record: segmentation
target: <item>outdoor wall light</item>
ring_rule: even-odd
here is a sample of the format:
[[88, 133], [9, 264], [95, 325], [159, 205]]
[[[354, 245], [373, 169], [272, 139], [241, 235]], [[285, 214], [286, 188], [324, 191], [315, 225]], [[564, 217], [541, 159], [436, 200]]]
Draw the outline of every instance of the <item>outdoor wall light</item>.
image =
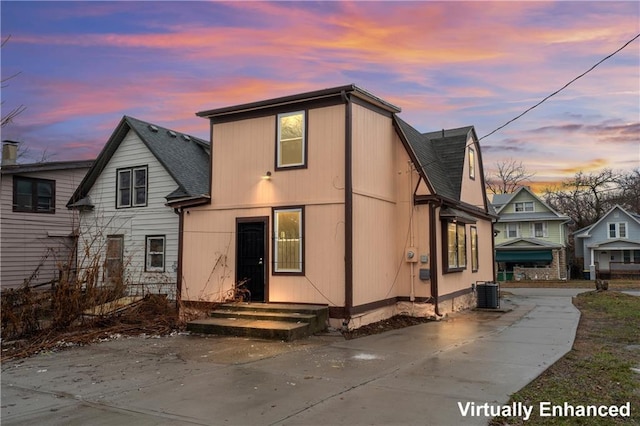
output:
[[266, 175], [261, 176], [261, 179], [266, 180], [270, 180], [271, 178], [271, 173], [272, 172], [268, 171], [264, 174]]

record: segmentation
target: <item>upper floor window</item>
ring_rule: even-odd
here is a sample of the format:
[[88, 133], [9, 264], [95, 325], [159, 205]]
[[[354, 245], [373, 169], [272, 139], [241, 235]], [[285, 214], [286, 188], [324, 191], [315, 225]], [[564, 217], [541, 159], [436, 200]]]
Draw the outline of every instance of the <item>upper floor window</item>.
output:
[[285, 273], [304, 274], [303, 229], [303, 207], [290, 208], [274, 209], [273, 215], [274, 237], [274, 273]]
[[466, 228], [464, 223], [454, 222], [446, 222], [446, 239], [445, 243], [447, 248], [447, 261], [445, 272], [450, 272], [466, 268]]
[[278, 114], [276, 154], [277, 160], [276, 169], [281, 168], [302, 167], [306, 166], [306, 134], [305, 111], [298, 112]]
[[475, 179], [475, 151], [470, 146], [469, 151], [469, 176], [471, 179]]
[[122, 169], [117, 170], [117, 208], [136, 207], [147, 206], [147, 166]]
[[527, 201], [525, 202], [518, 202], [514, 203], [514, 208], [515, 212], [533, 212], [534, 210], [534, 203], [531, 201]]
[[507, 238], [516, 238], [520, 237], [520, 232], [519, 225], [515, 223], [508, 223], [505, 225], [506, 229]]
[[51, 180], [14, 176], [13, 179], [13, 211], [17, 212], [40, 213], [47, 213], [51, 214], [55, 213], [55, 181]]
[[619, 222], [617, 223], [610, 223], [608, 224], [609, 228], [609, 238], [625, 238], [627, 237], [626, 228], [626, 222]]
[[543, 238], [548, 236], [547, 226], [547, 222], [537, 222], [532, 224], [532, 233], [531, 231], [532, 236], [536, 237], [537, 238]]

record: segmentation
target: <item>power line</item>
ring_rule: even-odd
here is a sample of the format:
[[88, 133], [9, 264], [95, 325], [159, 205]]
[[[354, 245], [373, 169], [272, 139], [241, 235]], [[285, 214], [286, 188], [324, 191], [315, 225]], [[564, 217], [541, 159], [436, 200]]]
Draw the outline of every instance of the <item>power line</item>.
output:
[[554, 96], [559, 93], [570, 85], [590, 72], [594, 69], [599, 65], [619, 52], [625, 48], [634, 41], [640, 37], [640, 33], [634, 37], [618, 49], [601, 60], [594, 65], [586, 71], [576, 77], [563, 86], [563, 87], [552, 93], [514, 118], [508, 121], [504, 124], [495, 129], [486, 135], [478, 139], [479, 141], [491, 135], [505, 127], [523, 116], [527, 113], [540, 105], [550, 98]]

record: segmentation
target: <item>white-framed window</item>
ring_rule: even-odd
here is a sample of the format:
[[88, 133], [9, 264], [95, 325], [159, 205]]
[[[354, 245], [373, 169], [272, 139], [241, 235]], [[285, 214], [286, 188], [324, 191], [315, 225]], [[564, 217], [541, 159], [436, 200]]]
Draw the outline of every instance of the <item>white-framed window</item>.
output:
[[514, 203], [514, 211], [519, 213], [520, 212], [534, 212], [534, 203], [531, 201], [526, 201], [524, 202], [518, 202]]
[[464, 223], [454, 222], [446, 222], [446, 231], [444, 234], [446, 237], [447, 257], [446, 272], [450, 272], [460, 270], [466, 268], [466, 228]]
[[152, 272], [165, 272], [165, 261], [166, 239], [164, 235], [153, 235], [151, 236], [146, 236], [146, 246], [145, 250], [146, 256], [145, 271]]
[[475, 152], [473, 148], [469, 147], [469, 152], [468, 150], [469, 155], [468, 159], [469, 161], [468, 165], [469, 169], [469, 176], [471, 179], [475, 179]]
[[507, 238], [519, 238], [520, 236], [520, 228], [519, 224], [515, 223], [509, 223], [505, 224]]
[[531, 235], [536, 238], [543, 238], [548, 237], [547, 223], [545, 222], [536, 222], [531, 224]]
[[146, 166], [123, 169], [117, 169], [117, 208], [140, 207], [147, 205], [147, 189], [148, 183]]
[[290, 207], [288, 208], [278, 208], [273, 210], [273, 242], [274, 264], [273, 270], [274, 274], [304, 274], [304, 207]]
[[627, 227], [627, 223], [625, 222], [618, 222], [614, 223], [608, 223], [609, 234], [609, 238], [627, 238], [627, 233], [626, 231]]
[[479, 264], [478, 241], [478, 235], [476, 226], [471, 226], [470, 229], [471, 253], [471, 262], [472, 272], [477, 272], [479, 268]]
[[306, 167], [306, 123], [304, 110], [295, 112], [278, 114], [277, 119], [276, 168], [277, 169]]

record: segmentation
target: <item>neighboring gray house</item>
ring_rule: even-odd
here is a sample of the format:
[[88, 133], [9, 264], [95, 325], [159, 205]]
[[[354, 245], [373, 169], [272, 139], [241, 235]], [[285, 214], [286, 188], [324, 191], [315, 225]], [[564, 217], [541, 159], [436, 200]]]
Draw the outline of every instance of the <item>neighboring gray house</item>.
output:
[[194, 197], [200, 198], [209, 193], [209, 178], [210, 150], [208, 141], [130, 117], [124, 116], [94, 163], [66, 206], [80, 211], [80, 240], [78, 246], [78, 269], [95, 268], [99, 283], [122, 279], [128, 286], [129, 295], [143, 295], [149, 293], [162, 293], [174, 298], [176, 294], [177, 270], [179, 251], [179, 225], [178, 216], [168, 202], [180, 203]]
[[576, 257], [583, 259], [583, 268], [585, 277], [593, 280], [598, 279], [621, 278], [640, 278], [640, 214], [627, 211], [617, 204], [597, 222], [574, 233]]
[[498, 221], [495, 226], [495, 259], [498, 264], [498, 280], [502, 281], [528, 279], [535, 280], [568, 279], [567, 259], [568, 232], [567, 225], [571, 218], [557, 212], [546, 204], [528, 188], [523, 187], [511, 194], [494, 194], [491, 204], [499, 216]]
[[26, 282], [30, 286], [49, 284], [58, 278], [61, 270], [73, 264], [74, 249], [78, 222], [78, 212], [68, 211], [65, 207], [66, 202], [91, 166], [92, 161], [67, 161], [26, 164], [16, 164], [17, 143], [4, 142], [0, 181], [1, 217], [0, 221], [1, 277], [1, 289], [21, 286]]

